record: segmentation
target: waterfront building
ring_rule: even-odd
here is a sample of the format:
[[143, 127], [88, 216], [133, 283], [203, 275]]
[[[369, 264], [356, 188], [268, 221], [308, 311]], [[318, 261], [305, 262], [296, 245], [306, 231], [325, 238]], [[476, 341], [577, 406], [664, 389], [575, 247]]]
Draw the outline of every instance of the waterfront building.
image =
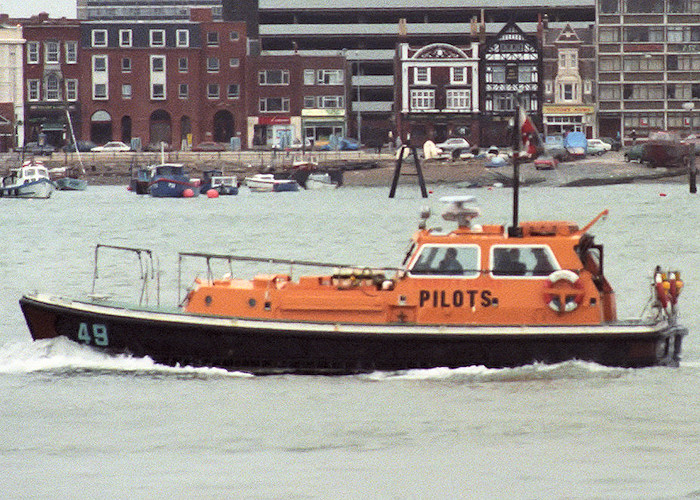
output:
[[575, 28], [568, 24], [562, 28], [550, 27], [546, 21], [542, 23], [543, 57], [542, 79], [544, 88], [542, 105], [543, 127], [541, 131], [544, 135], [564, 135], [568, 132], [577, 131], [585, 133], [588, 138], [598, 137], [596, 113], [595, 87], [596, 69], [595, 30], [593, 25], [583, 28]]
[[0, 19], [0, 153], [24, 144], [24, 109], [23, 86], [23, 60], [24, 40], [21, 26], [4, 15]]
[[282, 150], [295, 144], [308, 144], [329, 140], [330, 136], [343, 137], [347, 135], [347, 113], [348, 75], [347, 60], [342, 55], [330, 56], [304, 56], [297, 54], [278, 56], [267, 55], [263, 52], [260, 56], [248, 57], [249, 70], [247, 91], [249, 104], [248, 115], [248, 147], [273, 147]]
[[396, 121], [398, 135], [405, 144], [410, 136], [411, 143], [421, 146], [427, 139], [439, 143], [451, 137], [463, 137], [472, 144], [478, 143], [479, 131], [479, 44], [475, 42], [460, 46], [456, 46], [444, 43], [435, 43], [417, 47], [405, 42], [398, 45], [396, 60]]
[[214, 21], [208, 9], [191, 9], [189, 21], [112, 21], [106, 22], [86, 21], [81, 24], [82, 55], [84, 59], [81, 96], [84, 112], [83, 136], [97, 143], [119, 140], [136, 147], [157, 146], [160, 142], [186, 148], [203, 141], [230, 142], [233, 137], [244, 142], [246, 129], [246, 108], [243, 95], [247, 39], [245, 22]]
[[597, 39], [598, 55], [597, 77], [598, 87], [598, 118], [601, 136], [613, 136], [619, 132], [629, 143], [633, 137], [642, 138], [659, 129], [675, 130], [685, 135], [700, 128], [700, 0], [597, 0], [596, 18], [598, 27]]

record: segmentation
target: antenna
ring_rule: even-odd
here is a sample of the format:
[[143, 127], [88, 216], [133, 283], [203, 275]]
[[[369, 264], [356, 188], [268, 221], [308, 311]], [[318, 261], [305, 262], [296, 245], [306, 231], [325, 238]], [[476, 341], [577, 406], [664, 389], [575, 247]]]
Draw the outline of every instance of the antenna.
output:
[[519, 225], [519, 191], [520, 173], [519, 169], [520, 157], [520, 145], [521, 141], [520, 134], [520, 116], [522, 112], [519, 93], [515, 92], [515, 111], [513, 125], [513, 214], [513, 223], [508, 232], [509, 236], [514, 237], [518, 237], [522, 235]]

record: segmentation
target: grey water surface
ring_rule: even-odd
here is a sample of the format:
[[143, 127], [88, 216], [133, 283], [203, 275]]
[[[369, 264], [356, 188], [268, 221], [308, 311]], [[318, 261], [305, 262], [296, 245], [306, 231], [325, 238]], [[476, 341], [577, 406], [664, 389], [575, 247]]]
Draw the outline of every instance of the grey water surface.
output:
[[[337, 190], [290, 193], [251, 193], [244, 188], [237, 197], [156, 199], [131, 193], [121, 186], [90, 186], [86, 192], [58, 192], [48, 200], [0, 199], [2, 245], [0, 303], [0, 489], [3, 498], [229, 498], [234, 499], [621, 498], [700, 498], [700, 199], [681, 184], [646, 184], [581, 188], [530, 187], [521, 192], [521, 219], [567, 219], [582, 226], [607, 207], [611, 214], [590, 230], [605, 247], [606, 274], [617, 291], [619, 317], [639, 316], [650, 297], [649, 281], [654, 265], [681, 270], [686, 285], [680, 300], [681, 320], [689, 329], [680, 368], [619, 369], [578, 362], [500, 370], [472, 367], [337, 377], [287, 376], [258, 377], [215, 369], [159, 366], [147, 359], [108, 356], [63, 340], [32, 342], [17, 302], [22, 294], [34, 290], [79, 297], [92, 290], [94, 246], [98, 243], [151, 248], [159, 258], [161, 304], [178, 303], [178, 253], [199, 251], [383, 266], [399, 265], [424, 204], [435, 214], [428, 224], [450, 228], [452, 223], [441, 220], [441, 195], [474, 194], [483, 212], [480, 222], [510, 224], [512, 191], [504, 189], [463, 190], [448, 185], [432, 186], [429, 199], [422, 200], [417, 186], [400, 186], [396, 199], [388, 199], [388, 188], [343, 187]], [[134, 300], [138, 295], [138, 260], [108, 253], [100, 263], [99, 290]], [[183, 265], [183, 288], [203, 269], [200, 261]], [[227, 271], [249, 277], [265, 268], [249, 263]]]

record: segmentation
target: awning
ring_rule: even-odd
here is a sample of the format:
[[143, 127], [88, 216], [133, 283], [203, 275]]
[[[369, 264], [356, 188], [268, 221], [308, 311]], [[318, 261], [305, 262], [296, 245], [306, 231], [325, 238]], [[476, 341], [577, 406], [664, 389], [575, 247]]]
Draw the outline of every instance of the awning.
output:
[[64, 130], [64, 126], [66, 126], [62, 123], [48, 122], [42, 124], [41, 129], [42, 131], [47, 132], [57, 132], [55, 131], [61, 132]]

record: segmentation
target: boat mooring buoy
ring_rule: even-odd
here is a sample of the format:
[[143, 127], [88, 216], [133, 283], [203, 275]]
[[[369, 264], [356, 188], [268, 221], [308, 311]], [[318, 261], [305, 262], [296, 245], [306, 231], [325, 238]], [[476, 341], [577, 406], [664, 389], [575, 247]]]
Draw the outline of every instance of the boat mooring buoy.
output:
[[189, 198], [194, 196], [194, 192], [192, 189], [188, 188], [187, 188], [182, 192], [182, 196], [186, 198]]
[[219, 193], [218, 190], [212, 188], [212, 189], [207, 190], [207, 192], [206, 193], [208, 198], [217, 198], [219, 197]]

